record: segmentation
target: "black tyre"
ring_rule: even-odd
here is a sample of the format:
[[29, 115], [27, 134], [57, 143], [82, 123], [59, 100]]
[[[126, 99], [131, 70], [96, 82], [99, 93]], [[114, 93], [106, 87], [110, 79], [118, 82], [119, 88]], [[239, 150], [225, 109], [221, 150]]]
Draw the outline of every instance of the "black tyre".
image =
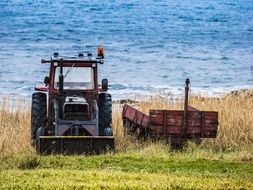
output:
[[35, 143], [36, 147], [35, 145], [36, 149], [37, 150], [35, 151], [40, 152], [40, 136], [44, 136], [45, 134], [45, 128], [43, 127], [39, 127], [36, 132], [36, 139]]
[[36, 143], [37, 130], [41, 127], [44, 128], [46, 127], [47, 117], [47, 99], [46, 94], [38, 92], [32, 95], [32, 99], [31, 118], [31, 139], [33, 143]]
[[100, 94], [99, 95], [99, 135], [112, 135], [112, 131], [108, 133], [111, 129], [112, 117], [112, 102], [111, 95], [107, 93], [102, 93]]

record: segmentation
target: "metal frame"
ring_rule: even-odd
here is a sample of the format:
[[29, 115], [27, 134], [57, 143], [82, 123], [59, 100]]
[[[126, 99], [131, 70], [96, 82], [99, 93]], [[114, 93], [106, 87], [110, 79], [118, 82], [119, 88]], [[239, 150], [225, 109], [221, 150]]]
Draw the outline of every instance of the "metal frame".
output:
[[123, 121], [123, 125], [128, 131], [132, 132], [132, 126], [133, 126], [144, 132], [144, 136], [148, 136], [154, 139], [164, 138], [168, 140], [175, 145], [180, 145], [184, 142], [188, 140], [193, 140], [199, 142], [201, 138], [215, 138], [217, 134], [218, 124], [218, 112], [208, 111], [201, 111], [188, 105], [189, 83], [190, 83], [189, 79], [186, 79], [185, 94], [184, 110], [150, 110], [149, 115], [147, 115], [130, 106], [130, 105], [125, 104], [123, 108], [122, 117]]
[[[101, 56], [96, 59], [89, 57], [52, 57], [51, 60], [41, 60], [42, 64], [46, 63], [50, 64], [49, 76], [50, 80], [48, 85], [39, 86], [34, 89], [38, 91], [48, 92], [48, 116], [47, 120], [48, 126], [46, 126], [54, 131], [54, 136], [39, 136], [39, 144], [38, 148], [40, 153], [62, 153], [71, 154], [96, 153], [100, 153], [104, 152], [108, 150], [114, 150], [114, 136], [99, 136], [99, 108], [98, 110], [99, 93], [108, 91], [105, 89], [99, 88], [98, 82], [97, 65], [105, 63]], [[55, 74], [55, 70], [57, 66], [64, 67], [72, 67], [74, 63], [74, 67], [89, 67], [94, 69], [94, 89], [90, 90], [64, 90], [63, 92], [59, 89], [54, 89]], [[93, 109], [90, 109], [90, 120], [86, 121], [76, 120], [65, 120], [58, 116], [62, 116], [58, 109], [65, 96], [73, 95], [75, 94], [80, 95], [84, 97], [89, 105], [90, 108], [93, 107]], [[66, 136], [63, 134], [70, 129], [74, 129], [74, 136]], [[84, 130], [90, 135], [86, 136], [80, 136], [79, 131], [80, 129]]]
[[[98, 107], [97, 102], [96, 100], [93, 100], [93, 106], [95, 111], [94, 112], [92, 116], [92, 119], [88, 121], [69, 120], [65, 120], [58, 118], [60, 117], [55, 117], [55, 136], [63, 136], [65, 132], [69, 129], [74, 126], [75, 130], [76, 130], [75, 135], [76, 136], [78, 136], [79, 135], [78, 130], [81, 128], [85, 129], [91, 136], [98, 136], [99, 126], [99, 122], [98, 124], [99, 118], [99, 111]], [[57, 116], [57, 113], [56, 114]]]
[[66, 154], [96, 154], [105, 153], [109, 151], [113, 151], [115, 147], [114, 146], [114, 137], [106, 136], [100, 137], [102, 136], [48, 136], [40, 136], [40, 144], [43, 144], [43, 146], [39, 146], [39, 150], [38, 151], [42, 154], [59, 154], [57, 153]]
[[[41, 87], [37, 87], [36, 90], [41, 91], [46, 91], [49, 93], [48, 100], [48, 125], [49, 127], [53, 125], [53, 121], [54, 121], [53, 117], [54, 116], [49, 113], [53, 113], [53, 107], [55, 107], [54, 103], [54, 99], [57, 99], [59, 95], [59, 90], [54, 88], [55, 74], [55, 70], [61, 63], [63, 67], [72, 67], [74, 63], [76, 65], [73, 67], [89, 67], [94, 69], [94, 89], [90, 90], [64, 90], [64, 93], [77, 94], [83, 94], [88, 100], [88, 96], [95, 96], [96, 98], [95, 109], [94, 109], [97, 113], [98, 111], [97, 105], [98, 97], [98, 93], [106, 91], [100, 89], [98, 83], [97, 64], [102, 64], [105, 62], [101, 59], [93, 59], [88, 57], [88, 59], [84, 57], [85, 58], [75, 57], [57, 57], [59, 58], [52, 57], [51, 60], [42, 60], [41, 62], [42, 64], [49, 63], [50, 65], [50, 69], [49, 74], [50, 82], [47, 87], [43, 86]], [[75, 124], [76, 122], [77, 121], [73, 121], [67, 122], [63, 120], [58, 118], [56, 123], [56, 118], [55, 121], [56, 126], [55, 133], [57, 136], [61, 134], [57, 128], [61, 127], [66, 125], [66, 123], [71, 124], [69, 123]], [[81, 126], [83, 126], [94, 125], [96, 126], [96, 129], [98, 129], [98, 113], [96, 114], [96, 118], [95, 120], [83, 122], [79, 122]], [[96, 135], [99, 133], [97, 132], [94, 134]], [[93, 115], [93, 112], [89, 114]], [[65, 126], [64, 128], [67, 130]]]

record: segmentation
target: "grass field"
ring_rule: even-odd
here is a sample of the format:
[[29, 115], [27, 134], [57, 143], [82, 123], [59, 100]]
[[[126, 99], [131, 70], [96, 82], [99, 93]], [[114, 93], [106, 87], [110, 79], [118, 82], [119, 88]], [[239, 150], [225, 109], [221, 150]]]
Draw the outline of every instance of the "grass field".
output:
[[[169, 146], [163, 142], [145, 142], [137, 141], [134, 137], [124, 136], [122, 127], [120, 105], [115, 105], [113, 109], [113, 120], [114, 132], [116, 140], [116, 152], [97, 156], [64, 156], [60, 155], [42, 156], [37, 155], [30, 145], [29, 135], [30, 111], [30, 106], [25, 103], [21, 103], [14, 109], [9, 107], [8, 99], [3, 99], [0, 110], [0, 189], [253, 189], [253, 91], [247, 91], [231, 94], [223, 98], [213, 98], [191, 97], [190, 104], [202, 110], [213, 110], [219, 112], [219, 129], [217, 139], [204, 140], [200, 146], [189, 143], [184, 149], [179, 151], [171, 150]], [[138, 103], [138, 108], [146, 112], [151, 108], [168, 109], [182, 109], [183, 104], [182, 99], [174, 103], [166, 101], [160, 97], [150, 97], [144, 102]]]
[[253, 189], [253, 167], [252, 158], [247, 151], [219, 152], [214, 152], [198, 148], [193, 145], [182, 151], [178, 152], [169, 150], [167, 146], [160, 144], [151, 144], [142, 149], [97, 156], [44, 156], [40, 157], [28, 155], [7, 157], [1, 163], [0, 184], [1, 188], [18, 189], [82, 189], [92, 188], [101, 189], [235, 189]]

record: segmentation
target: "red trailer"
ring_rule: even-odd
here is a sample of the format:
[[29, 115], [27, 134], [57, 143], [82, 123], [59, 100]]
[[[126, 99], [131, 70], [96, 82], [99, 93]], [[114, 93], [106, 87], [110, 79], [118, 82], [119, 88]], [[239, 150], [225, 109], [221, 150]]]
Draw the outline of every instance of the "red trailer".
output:
[[188, 98], [189, 84], [190, 82], [188, 78], [186, 81], [185, 94], [185, 101], [184, 110], [150, 110], [148, 115], [145, 114], [131, 106], [126, 104], [124, 106], [122, 114], [123, 121], [123, 125], [127, 131], [138, 136], [145, 137], [149, 136], [151, 138], [157, 139], [164, 138], [170, 140], [171, 144], [176, 145], [180, 145], [184, 142], [188, 140], [194, 140], [198, 142], [203, 138], [215, 138], [217, 134], [218, 124], [218, 112], [212, 111], [201, 111], [188, 105]]

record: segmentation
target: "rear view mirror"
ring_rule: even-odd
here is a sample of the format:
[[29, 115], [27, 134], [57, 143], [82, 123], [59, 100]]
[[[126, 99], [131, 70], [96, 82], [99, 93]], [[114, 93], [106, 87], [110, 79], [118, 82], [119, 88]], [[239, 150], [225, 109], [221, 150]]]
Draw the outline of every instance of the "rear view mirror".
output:
[[108, 88], [108, 79], [102, 79], [102, 88], [103, 90], [107, 90]]
[[50, 77], [49, 76], [45, 76], [44, 80], [44, 84], [47, 85], [48, 85], [50, 81]]

